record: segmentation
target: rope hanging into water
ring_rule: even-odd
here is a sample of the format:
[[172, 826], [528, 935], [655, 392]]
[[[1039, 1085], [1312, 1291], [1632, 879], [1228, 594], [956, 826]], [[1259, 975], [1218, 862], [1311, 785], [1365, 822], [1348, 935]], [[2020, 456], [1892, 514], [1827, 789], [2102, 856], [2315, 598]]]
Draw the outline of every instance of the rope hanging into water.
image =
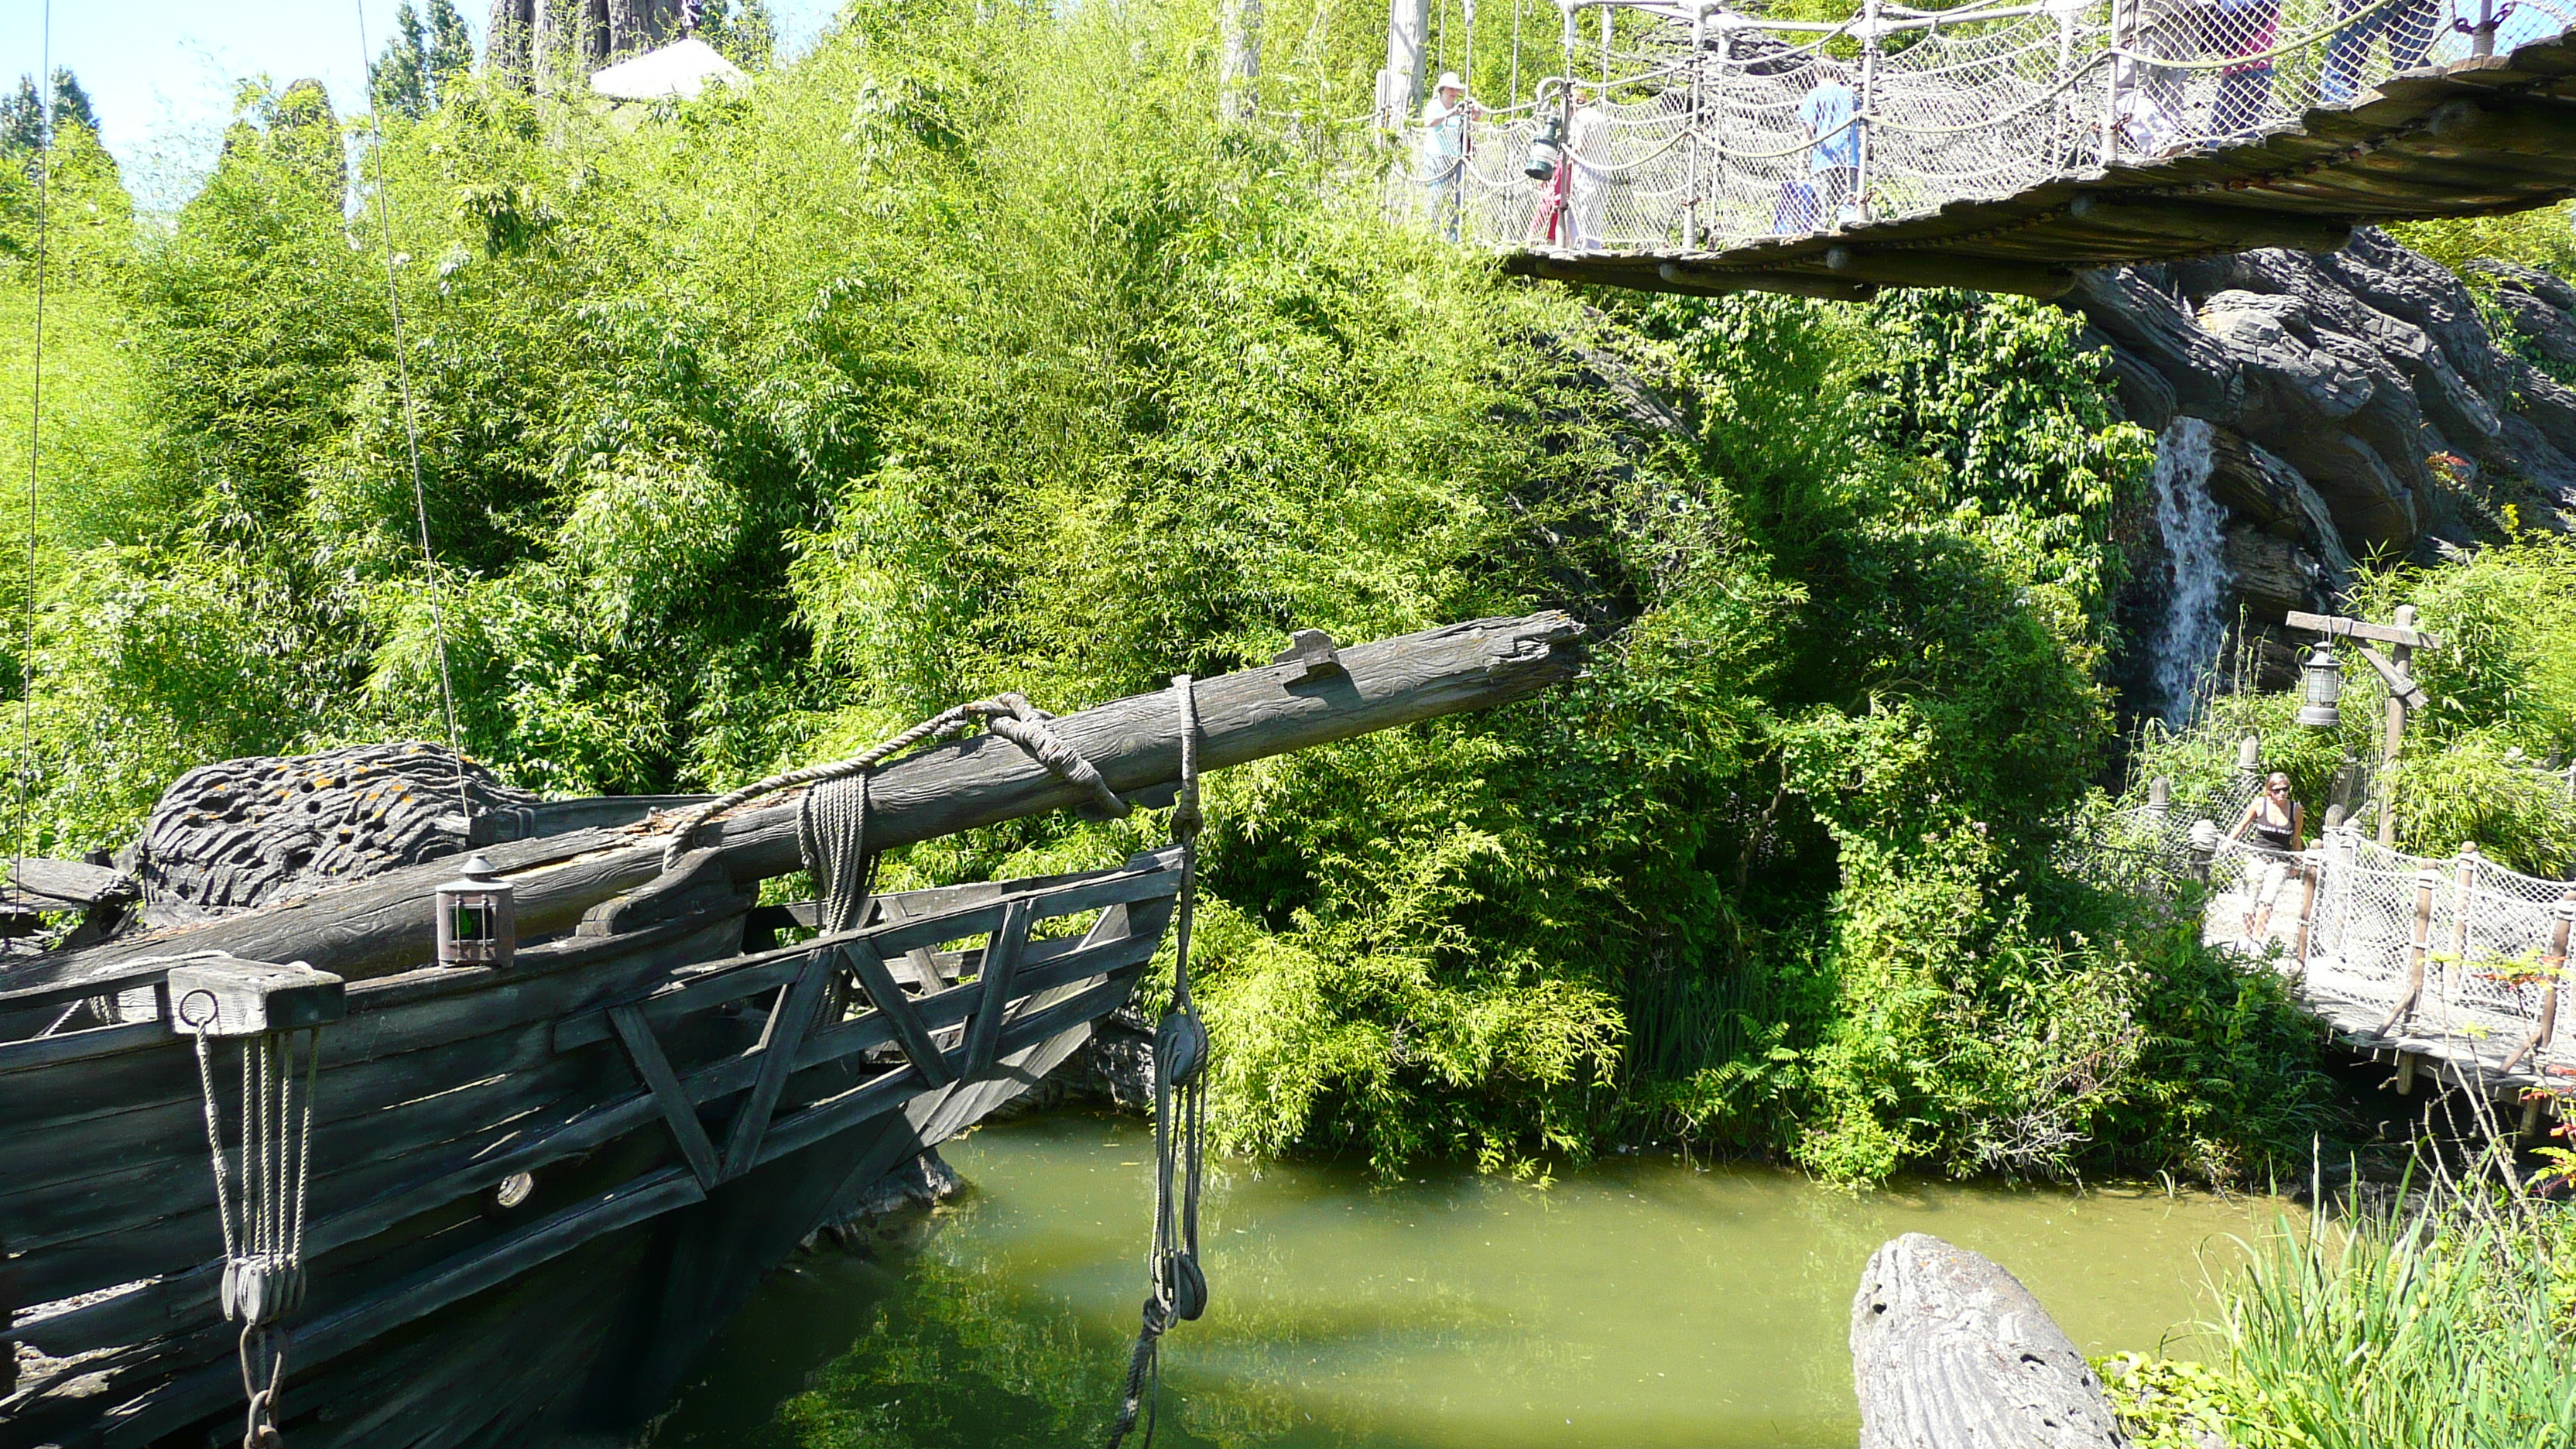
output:
[[[447, 743], [456, 760], [458, 789], [466, 839], [471, 844], [474, 806], [458, 728], [443, 615], [444, 589], [434, 556], [426, 505], [413, 394], [397, 282], [397, 265], [390, 192], [385, 178], [384, 137], [376, 101], [370, 95], [368, 109], [375, 165], [377, 210], [383, 235], [388, 303], [420, 547], [428, 577], [428, 592]], [[362, 0], [356, 2], [363, 73], [372, 74]]]
[[1145, 1413], [1144, 1447], [1150, 1449], [1159, 1411], [1159, 1340], [1175, 1323], [1197, 1320], [1205, 1310], [1209, 1290], [1199, 1262], [1199, 1209], [1202, 1187], [1208, 1035], [1191, 1002], [1189, 953], [1195, 903], [1195, 845], [1204, 823], [1200, 800], [1197, 755], [1199, 729], [1191, 676], [1177, 675], [1173, 682], [1181, 717], [1181, 777], [1172, 819], [1173, 835], [1183, 854], [1176, 912], [1173, 1008], [1157, 1030], [1154, 1046], [1156, 1159], [1149, 1295], [1144, 1304], [1121, 1407], [1109, 1439], [1109, 1449], [1117, 1449]]
[[[1112, 818], [1125, 818], [1132, 808], [1108, 787], [1099, 770], [1046, 726], [1055, 716], [1037, 709], [1018, 693], [1004, 692], [987, 699], [955, 706], [902, 732], [854, 757], [782, 772], [692, 807], [677, 817], [665, 848], [664, 869], [675, 869], [707, 822], [748, 801], [802, 786], [827, 784], [866, 775], [887, 759], [919, 744], [959, 733], [976, 724], [1018, 746], [1057, 777], [1090, 792], [1093, 805]], [[806, 815], [800, 814], [800, 844], [804, 838]]]
[[[321, 1030], [269, 1032], [240, 1040], [239, 1145], [229, 1164], [223, 1145], [222, 1115], [214, 1080], [211, 1043], [218, 1013], [211, 999], [194, 992], [175, 1006], [175, 1015], [192, 1033], [225, 1258], [218, 1294], [225, 1319], [243, 1324], [236, 1348], [247, 1406], [243, 1449], [276, 1449], [283, 1441], [277, 1425], [289, 1340], [279, 1325], [303, 1300], [306, 1278], [302, 1249], [310, 1175], [313, 1115]], [[295, 1090], [301, 1037], [302, 1092]]]

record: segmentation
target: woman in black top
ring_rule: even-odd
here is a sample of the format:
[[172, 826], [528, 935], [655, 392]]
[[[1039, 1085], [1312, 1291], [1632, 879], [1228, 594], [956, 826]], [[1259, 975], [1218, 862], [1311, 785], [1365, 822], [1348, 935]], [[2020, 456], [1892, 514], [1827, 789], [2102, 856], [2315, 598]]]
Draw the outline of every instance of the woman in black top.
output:
[[2285, 773], [2275, 772], [2267, 777], [2264, 788], [2249, 804], [2228, 837], [2231, 841], [2243, 837], [2249, 828], [2253, 831], [2259, 867], [2245, 919], [2244, 939], [2251, 945], [2262, 939], [2277, 898], [2289, 878], [2293, 860], [2305, 847], [2303, 807], [2290, 798], [2290, 779]]

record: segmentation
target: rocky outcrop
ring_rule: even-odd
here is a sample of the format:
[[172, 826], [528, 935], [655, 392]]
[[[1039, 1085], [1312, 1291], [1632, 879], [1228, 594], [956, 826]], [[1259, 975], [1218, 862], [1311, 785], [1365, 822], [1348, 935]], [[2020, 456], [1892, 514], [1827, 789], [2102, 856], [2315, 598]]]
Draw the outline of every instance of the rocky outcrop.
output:
[[[2224, 556], [2236, 602], [2257, 634], [2271, 635], [2263, 672], [2279, 679], [2291, 659], [2275, 626], [2287, 609], [2331, 607], [2360, 560], [2429, 559], [2503, 535], [2509, 515], [2525, 526], [2576, 528], [2576, 395], [2551, 369], [2576, 369], [2576, 287], [2531, 269], [2483, 263], [2479, 286], [2493, 297], [2486, 311], [2459, 276], [2367, 228], [2342, 252], [2326, 255], [2274, 250], [2083, 274], [2067, 299], [2108, 354], [2107, 375], [2127, 416], [2161, 433], [2178, 418], [2202, 418], [2214, 427], [2208, 489], [2226, 511]], [[2153, 563], [2163, 542], [2147, 535], [2123, 539], [2135, 559]], [[2502, 338], [2489, 328], [2491, 315], [2510, 330]]]

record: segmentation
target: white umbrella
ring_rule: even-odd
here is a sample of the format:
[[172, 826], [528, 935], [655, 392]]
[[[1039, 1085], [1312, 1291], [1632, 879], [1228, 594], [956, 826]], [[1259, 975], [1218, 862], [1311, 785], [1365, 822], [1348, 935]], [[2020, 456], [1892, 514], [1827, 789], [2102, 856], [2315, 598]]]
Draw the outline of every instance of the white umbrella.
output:
[[619, 100], [694, 99], [712, 81], [736, 86], [748, 84], [748, 76], [704, 42], [692, 36], [602, 69], [590, 76], [590, 85], [597, 93]]

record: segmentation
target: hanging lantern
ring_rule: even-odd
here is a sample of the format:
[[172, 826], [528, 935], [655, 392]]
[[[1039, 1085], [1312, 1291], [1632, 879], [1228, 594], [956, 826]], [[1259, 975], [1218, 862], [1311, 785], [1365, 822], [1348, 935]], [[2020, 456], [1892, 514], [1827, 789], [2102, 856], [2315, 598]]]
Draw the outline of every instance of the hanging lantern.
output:
[[1552, 179], [1563, 158], [1562, 150], [1564, 123], [1561, 114], [1550, 115], [1532, 140], [1523, 173], [1532, 180], [1543, 183]]
[[2333, 730], [2340, 725], [2339, 697], [2342, 681], [2342, 668], [2330, 641], [2320, 641], [2314, 645], [2302, 669], [2304, 684], [2304, 704], [2296, 716], [2296, 723], [2302, 726]]
[[509, 966], [516, 942], [513, 886], [499, 877], [486, 857], [477, 852], [465, 864], [462, 878], [439, 886], [436, 892], [437, 920], [437, 959], [441, 966]]

